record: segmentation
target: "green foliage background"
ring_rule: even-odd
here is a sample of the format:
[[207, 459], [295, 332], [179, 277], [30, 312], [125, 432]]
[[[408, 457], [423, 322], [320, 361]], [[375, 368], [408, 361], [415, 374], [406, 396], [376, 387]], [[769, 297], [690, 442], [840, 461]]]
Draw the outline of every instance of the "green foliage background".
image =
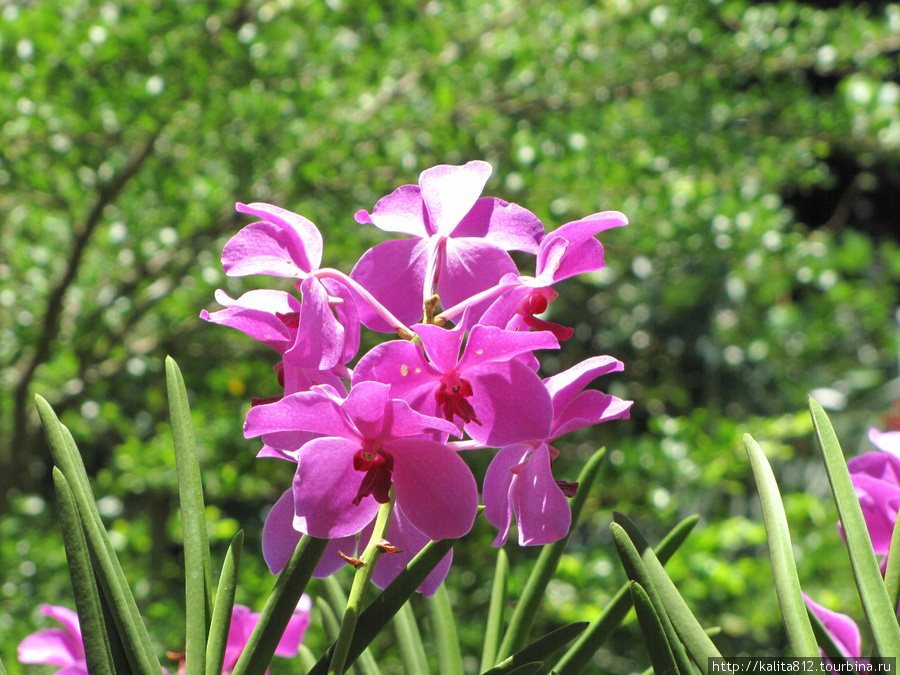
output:
[[[624, 360], [627, 370], [600, 387], [636, 402], [632, 420], [585, 432], [562, 445], [561, 478], [574, 477], [579, 463], [599, 444], [611, 448], [609, 465], [546, 601], [544, 627], [594, 615], [623, 580], [607, 531], [612, 507], [630, 514], [653, 540], [689, 512], [705, 520], [670, 566], [678, 584], [706, 625], [720, 625], [723, 654], [779, 654], [784, 650], [757, 503], [740, 436], [749, 430], [768, 450], [787, 494], [804, 585], [819, 600], [858, 617], [823, 473], [815, 461], [804, 399], [812, 389], [833, 408], [849, 454], [868, 449], [861, 434], [896, 398], [900, 206], [900, 5], [887, 3], [611, 0], [370, 2], [361, 0], [0, 2], [0, 493], [0, 657], [11, 673], [45, 671], [16, 664], [15, 644], [45, 623], [36, 608], [43, 602], [66, 604], [69, 591], [49, 480], [49, 460], [30, 400], [37, 391], [52, 403], [81, 445], [98, 497], [161, 652], [181, 649], [180, 536], [163, 383], [163, 356], [176, 357], [191, 393], [214, 541], [220, 553], [238, 527], [248, 533], [239, 601], [259, 608], [272, 582], [257, 552], [263, 514], [290, 481], [290, 468], [254, 459], [256, 444], [242, 439], [241, 422], [251, 397], [275, 394], [272, 354], [246, 337], [198, 320], [219, 287], [234, 295], [272, 281], [224, 279], [218, 259], [223, 243], [247, 221], [232, 211], [234, 201], [270, 201], [308, 216], [326, 235], [325, 264], [345, 269], [382, 234], [353, 222], [352, 214], [434, 164], [486, 159], [496, 170], [485, 191], [537, 212], [548, 230], [599, 210], [623, 210], [632, 225], [604, 234], [608, 268], [583, 280], [565, 283], [553, 319], [577, 328], [565, 350], [543, 362], [548, 374], [598, 352]], [[493, 536], [482, 522], [458, 552], [451, 577], [462, 638], [477, 655]], [[627, 628], [596, 662], [612, 673], [646, 668], [637, 631]], [[508, 546], [518, 583], [537, 552]], [[325, 640], [315, 628], [308, 639], [314, 648]]]

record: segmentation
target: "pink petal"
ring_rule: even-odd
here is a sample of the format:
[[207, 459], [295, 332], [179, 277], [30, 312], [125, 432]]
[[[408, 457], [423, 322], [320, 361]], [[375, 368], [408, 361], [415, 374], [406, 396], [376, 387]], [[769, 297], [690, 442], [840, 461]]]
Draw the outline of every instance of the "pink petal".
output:
[[506, 251], [517, 250], [537, 254], [545, 231], [539, 219], [532, 213], [523, 207], [494, 198], [485, 197], [477, 200], [472, 208], [452, 232], [454, 238], [468, 237], [481, 238]]
[[328, 303], [328, 296], [326, 290], [316, 278], [310, 276], [303, 281], [300, 288], [303, 299], [300, 311], [299, 323], [294, 344], [285, 354], [286, 365], [321, 370], [327, 370], [340, 363], [344, 352], [344, 328], [335, 317]]
[[462, 374], [469, 369], [483, 366], [483, 364], [507, 361], [519, 355], [539, 349], [559, 349], [559, 344], [555, 337], [548, 331], [531, 332], [520, 332], [508, 331], [490, 326], [476, 325], [471, 330], [464, 354], [458, 363], [458, 368]]
[[311, 270], [311, 266], [297, 239], [288, 231], [268, 222], [257, 222], [243, 228], [226, 243], [222, 256], [222, 262], [226, 274], [230, 276], [243, 276], [261, 274], [293, 278], [304, 278]]
[[580, 220], [568, 223], [548, 234], [542, 242], [537, 262], [537, 276], [542, 278], [546, 277], [555, 282], [575, 275], [600, 269], [604, 266], [603, 246], [593, 237], [606, 229], [627, 225], [627, 218], [621, 213], [610, 211], [591, 215]]
[[[406, 239], [381, 243], [365, 252], [352, 271], [350, 276], [367, 290], [397, 318], [407, 326], [422, 321], [423, 313], [424, 281], [428, 256], [428, 240], [418, 239]], [[366, 302], [359, 300], [358, 305], [360, 320], [372, 330], [394, 333], [394, 328], [372, 310]]]
[[422, 346], [405, 340], [394, 340], [377, 345], [361, 358], [354, 369], [352, 381], [354, 385], [361, 381], [371, 380], [390, 384], [393, 397], [401, 398], [413, 404], [420, 390], [432, 391], [441, 373], [425, 360]]
[[541, 545], [551, 543], [560, 539], [568, 533], [571, 522], [571, 512], [568, 501], [553, 478], [551, 467], [549, 448], [546, 443], [542, 443], [521, 463], [512, 469], [513, 475], [509, 492], [509, 496], [517, 521], [520, 545]]
[[33, 663], [64, 666], [76, 664], [84, 658], [83, 649], [79, 639], [77, 644], [69, 632], [60, 628], [48, 628], [37, 632], [28, 636], [18, 644], [18, 660], [23, 663]]
[[356, 295], [347, 286], [333, 279], [324, 279], [322, 283], [331, 297], [344, 301], [332, 307], [344, 331], [344, 348], [340, 363], [345, 364], [354, 359], [360, 347], [360, 324], [359, 313], [356, 301]]
[[216, 300], [227, 308], [211, 313], [203, 310], [200, 317], [209, 322], [232, 327], [262, 342], [282, 354], [294, 343], [294, 335], [285, 323], [276, 315], [300, 312], [300, 303], [293, 296], [279, 291], [257, 290], [243, 294], [238, 300], [232, 300], [224, 292], [216, 291]]
[[313, 223], [304, 217], [271, 204], [257, 203], [246, 205], [238, 203], [235, 207], [237, 211], [257, 216], [266, 221], [277, 225], [294, 236], [303, 252], [303, 259], [298, 261], [304, 263], [306, 272], [320, 268], [323, 249], [323, 242], [321, 234]]
[[848, 616], [828, 609], [812, 600], [807, 594], [803, 592], [803, 597], [805, 602], [820, 620], [837, 645], [842, 654], [849, 658], [859, 658], [861, 654], [861, 641], [860, 632], [855, 622]]
[[504, 447], [495, 455], [487, 469], [483, 483], [483, 500], [485, 508], [484, 515], [491, 524], [498, 528], [499, 532], [492, 546], [502, 546], [506, 543], [513, 516], [512, 502], [509, 497], [509, 490], [513, 477], [512, 469], [525, 459], [535, 447], [529, 443], [519, 443]]
[[633, 402], [623, 400], [596, 390], [587, 390], [575, 397], [563, 410], [558, 411], [554, 405], [554, 420], [548, 439], [554, 439], [578, 429], [616, 419], [628, 419]]
[[275, 650], [274, 654], [281, 657], [292, 658], [298, 655], [301, 642], [306, 630], [311, 625], [310, 615], [311, 603], [308, 596], [303, 595], [300, 600]]
[[862, 509], [868, 531], [876, 554], [886, 554], [889, 550], [892, 534], [900, 505], [900, 490], [897, 486], [865, 474], [851, 472], [851, 479]]
[[[471, 297], [496, 285], [505, 274], [518, 274], [518, 270], [507, 252], [482, 239], [463, 238], [459, 239], [452, 238], [446, 240], [444, 261], [438, 279], [437, 288], [442, 307], [447, 308], [454, 306]], [[473, 314], [470, 318], [474, 323], [490, 303], [484, 301], [478, 309], [473, 308]]]
[[244, 434], [246, 438], [284, 431], [302, 431], [346, 438], [358, 438], [358, 434], [348, 422], [337, 404], [323, 394], [323, 390], [318, 386], [307, 392], [300, 392], [287, 396], [276, 402], [252, 407], [248, 412], [244, 425]]
[[413, 329], [421, 339], [425, 352], [431, 362], [438, 371], [448, 372], [456, 368], [459, 358], [460, 350], [465, 333], [461, 323], [452, 329], [448, 329], [434, 325], [423, 324], [417, 325]]
[[343, 412], [349, 416], [360, 435], [366, 438], [376, 438], [380, 436], [385, 419], [385, 409], [391, 399], [391, 389], [389, 385], [379, 382], [368, 381], [359, 383], [352, 387], [346, 399], [341, 405]]
[[357, 535], [348, 535], [350, 536], [334, 538], [330, 540], [322, 556], [313, 573], [313, 577], [318, 578], [325, 578], [331, 575], [348, 565], [341, 557], [340, 552], [349, 555], [356, 555], [357, 547]]
[[868, 436], [871, 442], [879, 449], [900, 458], [900, 431], [896, 431], [882, 432], [874, 428], [869, 430]]
[[[391, 544], [400, 550], [395, 553], [381, 555], [374, 571], [372, 581], [379, 588], [386, 588], [430, 540], [413, 526], [406, 517], [399, 505], [395, 504], [387, 532], [386, 537]], [[417, 590], [426, 597], [433, 595], [446, 577], [451, 566], [453, 554], [452, 549], [429, 574]], [[364, 529], [363, 537], [368, 537]]]
[[587, 359], [566, 370], [543, 380], [552, 397], [554, 408], [560, 412], [585, 386], [598, 377], [613, 372], [623, 371], [624, 366], [621, 362], [609, 356], [595, 356]]
[[301, 447], [293, 487], [295, 514], [293, 524], [295, 529], [315, 537], [328, 539], [356, 534], [376, 515], [379, 505], [372, 496], [364, 498], [357, 507], [353, 503], [365, 473], [354, 470], [352, 460], [354, 453], [360, 448], [359, 443], [339, 438], [318, 438]]
[[435, 540], [460, 537], [471, 529], [477, 510], [478, 502], [477, 487], [470, 469], [456, 453], [443, 444], [423, 439], [398, 439], [385, 444], [385, 450], [391, 453], [394, 459], [393, 481], [398, 504], [412, 525], [430, 539]]
[[420, 174], [419, 181], [422, 197], [430, 219], [432, 230], [435, 234], [448, 236], [470, 210], [478, 199], [492, 171], [490, 164], [482, 161], [472, 161], [462, 166], [440, 165], [427, 169]]
[[267, 515], [262, 534], [262, 548], [264, 559], [271, 573], [278, 574], [285, 567], [299, 542], [301, 535], [293, 526], [294, 511], [293, 492], [289, 489], [278, 499]]
[[355, 218], [359, 224], [372, 224], [384, 231], [403, 233], [416, 237], [429, 237], [431, 232], [426, 231], [425, 205], [422, 199], [420, 187], [413, 185], [403, 185], [378, 201], [370, 214], [364, 211], [357, 212]]
[[467, 374], [474, 390], [470, 402], [478, 419], [483, 423], [480, 427], [471, 421], [464, 429], [475, 440], [487, 447], [501, 447], [529, 440], [542, 440], [548, 437], [553, 415], [552, 405], [549, 394], [538, 376], [526, 365], [516, 360], [503, 363], [491, 363]]

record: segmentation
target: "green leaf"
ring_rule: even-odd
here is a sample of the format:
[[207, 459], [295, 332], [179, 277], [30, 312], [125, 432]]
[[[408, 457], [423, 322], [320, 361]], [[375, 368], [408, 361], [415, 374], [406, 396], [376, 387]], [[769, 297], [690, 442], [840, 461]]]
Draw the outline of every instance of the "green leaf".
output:
[[[629, 584], [625, 583], [604, 609], [600, 616], [596, 618], [555, 666], [553, 671], [561, 675], [575, 675], [585, 669], [596, 652], [622, 622], [632, 606]], [[664, 565], [684, 542], [699, 520], [699, 516], [695, 515], [683, 520], [670, 531], [657, 547], [657, 556]]]
[[[667, 642], [678, 666], [678, 670], [683, 673], [693, 673], [692, 668], [683, 641], [680, 637], [668, 612], [668, 608], [663, 601], [648, 567], [640, 552], [626, 530], [617, 522], [613, 522], [610, 527], [614, 542], [626, 573], [631, 581], [635, 581], [640, 585], [654, 607], [654, 611], [659, 620], [666, 637]], [[647, 648], [651, 649], [652, 645], [648, 643]], [[614, 513], [614, 518], [621, 514]]]
[[508, 675], [521, 667], [538, 663], [542, 664], [555, 653], [563, 648], [584, 631], [588, 624], [587, 622], [575, 622], [554, 630], [533, 642], [484, 673], [484, 675]]
[[900, 518], [897, 518], [892, 534], [889, 550], [887, 557], [887, 564], [884, 581], [888, 596], [895, 610], [898, 610], [898, 605], [900, 593]]
[[496, 657], [501, 637], [504, 612], [508, 596], [508, 585], [509, 567], [508, 557], [503, 547], [498, 547], [497, 552], [497, 558], [486, 627], [481, 660], [481, 670], [483, 671], [493, 666], [496, 662]]
[[442, 675], [463, 675], [462, 658], [456, 626], [446, 586], [442, 584], [432, 596], [425, 599], [431, 621], [432, 631], [434, 635], [438, 659], [438, 672]]
[[332, 606], [324, 597], [319, 596], [314, 599], [314, 605], [320, 611], [322, 625], [326, 638], [330, 641], [336, 640], [338, 636], [340, 627], [340, 622]]
[[796, 657], [817, 657], [819, 653], [814, 634], [807, 616], [807, 608], [803, 599], [791, 542], [790, 532], [779, 489], [770, 465], [759, 445], [749, 434], [745, 434], [743, 439], [757, 486], [766, 529], [776, 592], [782, 616], [792, 651]]
[[394, 629], [404, 666], [404, 671], [408, 673], [419, 673], [426, 675], [430, 672], [420, 633], [417, 626], [415, 616], [410, 602], [406, 602], [393, 618]]
[[826, 470], [845, 536], [858, 592], [878, 654], [888, 656], [900, 654], [900, 627], [882, 578], [862, 511], [852, 483], [842, 451], [834, 430], [824, 410], [814, 399], [810, 398], [809, 403], [818, 442], [825, 462]]
[[605, 448], [601, 448], [587, 461], [578, 478], [579, 487], [575, 497], [571, 501], [572, 520], [569, 531], [565, 537], [551, 544], [544, 546], [533, 568], [514, 610], [496, 658], [501, 661], [524, 646], [536, 614], [545, 595], [547, 585], [555, 573], [561, 556], [578, 521], [591, 487], [598, 473], [605, 454]]
[[244, 535], [242, 529], [236, 533], [230, 544], [225, 556], [213, 605], [206, 652], [206, 675], [218, 675], [222, 672], [233, 610]]
[[[642, 535], [633, 523], [623, 514], [613, 511], [614, 522], [621, 527], [640, 554], [655, 589], [675, 630], [693, 660], [705, 675], [708, 671], [708, 658], [721, 656], [716, 648], [685, 602]], [[652, 591], [647, 585], [643, 586], [653, 599]], [[670, 641], [674, 650], [675, 645]]]
[[671, 649], [661, 620], [648, 594], [638, 582], [632, 580], [630, 587], [633, 602], [640, 627], [644, 637], [653, 670], [657, 673], [680, 673]]
[[66, 479], [56, 466], [52, 471], [59, 507], [60, 523], [77, 612], [82, 630], [85, 658], [89, 672], [102, 675], [115, 673], [107, 630], [104, 622], [99, 590], [95, 579], [89, 551], [73, 494]]
[[81, 457], [69, 432], [59, 421], [49, 404], [39, 395], [35, 399], [54, 461], [70, 487], [84, 527], [86, 541], [96, 565], [95, 574], [102, 588], [132, 670], [141, 673], [156, 673], [161, 671], [161, 666], [154, 652], [151, 641], [107, 533], [102, 524]]
[[263, 675], [308, 583], [317, 564], [329, 542], [325, 540], [304, 535], [300, 539], [290, 560], [278, 577], [275, 586], [262, 611], [259, 619], [233, 671], [233, 675]]
[[[449, 539], [429, 543], [421, 550], [391, 584], [378, 595], [360, 615], [347, 655], [347, 664], [352, 663], [373, 640], [407, 601], [430, 573], [440, 562], [458, 540]], [[327, 673], [334, 644], [309, 672], [309, 675], [323, 675]]]
[[206, 675], [206, 651], [212, 608], [210, 557], [202, 482], [196, 452], [194, 434], [187, 394], [182, 375], [175, 361], [169, 355], [165, 362], [169, 407], [178, 479], [184, 553], [186, 615], [185, 656], [185, 675]]

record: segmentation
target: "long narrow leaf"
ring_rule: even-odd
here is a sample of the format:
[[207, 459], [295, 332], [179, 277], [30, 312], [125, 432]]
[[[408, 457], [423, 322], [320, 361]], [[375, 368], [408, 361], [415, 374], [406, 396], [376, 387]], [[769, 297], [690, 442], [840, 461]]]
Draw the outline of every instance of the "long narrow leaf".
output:
[[629, 579], [638, 583], [642, 588], [654, 607], [654, 611], [659, 620], [674, 658], [681, 673], [692, 673], [690, 660], [683, 643], [668, 613], [668, 608], [661, 599], [661, 595], [648, 568], [640, 552], [627, 532], [618, 522], [613, 522], [610, 527], [616, 548]]
[[503, 620], [508, 594], [508, 586], [509, 566], [508, 557], [504, 549], [501, 547], [497, 549], [497, 558], [483, 646], [481, 664], [481, 670], [484, 671], [492, 667], [496, 662], [496, 657], [501, 637]]
[[57, 467], [53, 467], [53, 476], [59, 507], [60, 524], [79, 622], [82, 630], [85, 658], [89, 672], [101, 675], [110, 675], [114, 673], [108, 634], [104, 622], [99, 590], [94, 575], [89, 551], [73, 494], [65, 477]]
[[768, 539], [769, 553], [773, 571], [776, 594], [792, 651], [796, 657], [817, 657], [819, 653], [814, 634], [808, 618], [795, 563], [788, 524], [780, 494], [772, 469], [760, 446], [749, 434], [745, 434], [743, 439], [757, 486]]
[[[667, 574], [651, 548], [635, 525], [621, 513], [614, 512], [614, 520], [626, 533], [640, 554], [651, 578], [653, 585], [664, 605], [666, 612], [692, 659], [705, 675], [709, 672], [709, 657], [721, 657], [721, 655], [693, 614]], [[645, 585], [645, 590], [649, 590]]]
[[537, 663], [542, 664], [554, 654], [563, 648], [585, 630], [588, 624], [587, 622], [575, 622], [559, 628], [536, 640], [502, 662], [484, 673], [484, 675], [508, 675], [520, 667]]
[[[449, 539], [428, 543], [386, 589], [381, 592], [360, 615], [347, 655], [347, 664], [352, 663], [372, 641], [407, 601], [430, 573], [451, 549], [457, 539]], [[327, 673], [334, 644], [309, 672], [309, 675], [323, 675]]]
[[185, 675], [206, 675], [206, 651], [212, 607], [210, 557], [202, 486], [189, 405], [182, 375], [176, 363], [171, 357], [167, 357], [165, 363], [170, 416], [177, 470], [184, 551], [186, 613], [185, 660]]
[[[335, 622], [338, 629], [340, 624], [336, 613], [346, 607], [347, 602], [347, 598], [335, 576], [333, 575], [323, 579], [324, 585], [329, 598], [329, 605], [328, 609], [334, 617]], [[380, 672], [374, 658], [367, 649], [359, 657], [355, 666], [362, 675], [376, 675]], [[326, 631], [326, 636], [330, 641], [334, 641], [337, 637], [338, 633], [337, 629], [333, 634]]]
[[324, 597], [319, 596], [314, 599], [314, 604], [321, 616], [321, 623], [327, 640], [332, 641], [337, 639], [340, 627], [340, 622], [332, 606]]
[[859, 596], [879, 655], [894, 656], [900, 654], [900, 628], [877, 563], [860, 504], [855, 492], [840, 445], [833, 428], [824, 410], [814, 399], [810, 398], [809, 405], [820, 449], [824, 458], [827, 474], [844, 532]]
[[221, 572], [212, 612], [206, 651], [206, 675], [218, 675], [222, 672], [233, 610], [244, 535], [242, 529], [236, 533], [226, 553]]
[[394, 629], [400, 650], [405, 672], [410, 673], [419, 673], [426, 675], [430, 672], [420, 633], [417, 626], [415, 615], [411, 606], [410, 602], [406, 602], [393, 618]]
[[[606, 607], [600, 616], [596, 618], [563, 657], [558, 661], [553, 670], [560, 675], [576, 675], [585, 669], [596, 652], [622, 622], [632, 606], [629, 585], [625, 583]], [[699, 516], [695, 515], [683, 520], [670, 531], [659, 544], [656, 550], [657, 557], [663, 565], [676, 552], [699, 521]]]
[[426, 599], [426, 603], [431, 621], [432, 630], [434, 634], [438, 657], [438, 672], [442, 675], [463, 675], [462, 658], [456, 626], [446, 586], [442, 584], [432, 596]]
[[42, 397], [36, 395], [35, 400], [55, 463], [68, 482], [84, 526], [86, 541], [97, 566], [95, 571], [106, 598], [119, 635], [125, 648], [131, 668], [140, 673], [161, 673], [161, 666], [154, 652], [151, 641], [110, 540], [100, 518], [83, 463], [70, 433], [59, 421], [51, 407]]
[[641, 628], [653, 670], [657, 673], [680, 673], [661, 620], [647, 592], [636, 582], [630, 582], [630, 589], [632, 598], [639, 624]]
[[263, 675], [308, 583], [329, 541], [304, 535], [300, 539], [290, 560], [278, 577], [275, 586], [262, 611], [259, 619], [233, 671], [233, 675]]
[[605, 448], [601, 448], [592, 455], [583, 468], [578, 479], [579, 488], [576, 495], [571, 502], [572, 519], [570, 529], [566, 536], [551, 544], [544, 546], [527, 581], [523, 592], [516, 605], [496, 658], [501, 661], [520, 649], [525, 645], [536, 614], [545, 595], [547, 585], [555, 573], [561, 556], [577, 524], [591, 487], [600, 469], [605, 453]]

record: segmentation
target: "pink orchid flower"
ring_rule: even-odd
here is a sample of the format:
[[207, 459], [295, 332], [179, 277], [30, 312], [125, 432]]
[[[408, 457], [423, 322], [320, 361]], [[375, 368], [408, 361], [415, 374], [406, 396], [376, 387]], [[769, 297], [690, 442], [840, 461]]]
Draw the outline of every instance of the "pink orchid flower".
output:
[[[259, 620], [261, 614], [252, 612], [248, 607], [235, 604], [233, 609], [223, 666], [223, 674], [231, 673], [248, 642], [251, 634]], [[292, 658], [297, 656], [304, 634], [310, 623], [311, 600], [305, 593], [300, 599], [296, 608], [274, 652], [275, 656], [287, 658]]]
[[557, 540], [568, 534], [572, 515], [566, 498], [573, 496], [578, 484], [558, 483], [552, 475], [552, 463], [559, 453], [549, 442], [574, 430], [611, 420], [628, 418], [632, 403], [596, 390], [583, 390], [588, 383], [600, 375], [623, 370], [623, 364], [608, 355], [590, 358], [563, 372], [543, 380], [551, 399], [553, 418], [546, 433], [532, 440], [508, 445], [500, 450], [489, 465], [484, 481], [483, 497], [486, 517], [499, 531], [493, 545], [501, 546], [506, 542], [513, 515], [518, 523], [519, 545], [543, 545]]
[[[848, 658], [857, 659], [861, 657], [861, 638], [860, 631], [856, 623], [848, 616], [828, 609], [812, 600], [807, 594], [803, 593], [803, 598], [806, 604], [820, 620], [827, 631], [831, 636], [842, 655]], [[824, 658], [826, 654], [820, 648], [820, 652]]]
[[[473, 161], [461, 166], [439, 165], [421, 172], [418, 185], [404, 185], [377, 202], [371, 213], [359, 210], [355, 219], [361, 224], [372, 224], [384, 231], [406, 234], [414, 238], [380, 243], [364, 254], [351, 273], [351, 277], [367, 289], [401, 321], [408, 325], [421, 321], [424, 303], [436, 290], [444, 307], [450, 307], [495, 285], [504, 274], [518, 272], [507, 251], [514, 250], [536, 253], [544, 232], [540, 221], [528, 210], [495, 198], [479, 197], [493, 169], [485, 162]], [[386, 332], [395, 330], [367, 307], [360, 306], [361, 320], [371, 329]]]
[[64, 628], [50, 628], [41, 630], [23, 639], [18, 646], [18, 660], [22, 663], [55, 665], [61, 667], [54, 675], [88, 675], [80, 624], [76, 612], [65, 607], [45, 604], [39, 609], [42, 613], [60, 622]]
[[477, 325], [472, 328], [461, 357], [464, 321], [451, 330], [432, 325], [419, 325], [414, 328], [423, 345], [397, 340], [378, 345], [361, 359], [354, 371], [353, 383], [368, 380], [390, 383], [394, 395], [407, 401], [410, 405], [428, 415], [441, 416], [458, 424], [475, 440], [487, 447], [497, 447], [542, 435], [549, 429], [552, 415], [548, 393], [534, 371], [514, 357], [538, 349], [558, 348], [558, 343], [550, 332], [524, 333]]
[[[594, 237], [601, 232], [611, 228], [627, 225], [627, 218], [621, 213], [610, 211], [595, 214], [564, 225], [551, 232], [542, 240], [538, 251], [535, 277], [507, 275], [500, 280], [503, 294], [493, 302], [480, 319], [480, 323], [513, 330], [549, 330], [562, 342], [572, 336], [573, 329], [538, 318], [559, 295], [551, 285], [575, 275], [598, 270], [605, 266], [603, 247]], [[453, 319], [456, 309], [452, 308], [440, 316]]]
[[246, 438], [283, 431], [313, 432], [322, 435], [305, 443], [298, 451], [293, 490], [295, 511], [293, 525], [299, 532], [326, 539], [356, 534], [374, 518], [380, 504], [388, 501], [391, 488], [395, 489], [396, 501], [415, 528], [433, 540], [459, 537], [469, 531], [477, 511], [477, 488], [470, 470], [456, 452], [432, 438], [437, 434], [457, 433], [456, 426], [445, 420], [415, 412], [405, 401], [391, 398], [391, 386], [378, 382], [359, 382], [344, 399], [335, 389], [323, 385], [285, 397], [277, 402], [252, 408], [248, 413], [244, 429]]
[[887, 554], [890, 546], [890, 542], [900, 505], [900, 432], [881, 432], [872, 428], [869, 433], [869, 438], [879, 451], [866, 453], [850, 459], [847, 463], [855, 490], [860, 502], [875, 553], [879, 555]]

